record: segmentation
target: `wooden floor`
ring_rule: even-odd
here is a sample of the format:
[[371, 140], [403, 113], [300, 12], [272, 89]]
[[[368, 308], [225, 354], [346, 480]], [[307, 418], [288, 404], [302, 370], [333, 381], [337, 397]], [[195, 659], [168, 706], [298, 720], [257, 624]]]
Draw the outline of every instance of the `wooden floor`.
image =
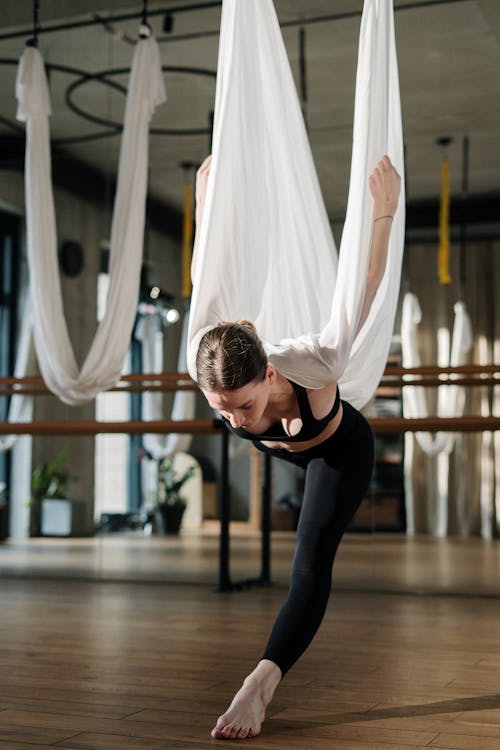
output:
[[[0, 546], [0, 750], [40, 750], [51, 747], [93, 750], [188, 750], [220, 744], [208, 732], [259, 655], [284, 594], [285, 571], [293, 544], [285, 535], [274, 544], [275, 586], [221, 594], [214, 592], [213, 575], [216, 570], [216, 538], [152, 540], [149, 566], [145, 561], [147, 545], [126, 556], [125, 540], [110, 539], [105, 543], [108, 575], [89, 575], [89, 561], [94, 560], [90, 540], [43, 540]], [[419, 748], [458, 750], [498, 750], [500, 746], [500, 542], [415, 539], [351, 536], [345, 541], [327, 614], [316, 640], [279, 687], [260, 736], [243, 742], [256, 750], [412, 750]], [[190, 569], [191, 583], [173, 572], [146, 579], [171, 557]], [[258, 539], [243, 537], [233, 540], [234, 548], [247, 553], [247, 563], [258, 562]], [[204, 561], [212, 582], [193, 583], [195, 573]], [[238, 553], [233, 558], [235, 573], [246, 572]], [[241, 747], [241, 741], [224, 741], [222, 747]], [[56, 570], [66, 558], [66, 570]]]
[[[85, 580], [185, 583], [216, 585], [218, 576], [218, 535], [213, 531], [208, 533], [183, 532], [179, 537], [145, 536], [138, 534], [118, 534], [81, 539], [42, 538], [23, 540], [12, 540], [0, 545], [0, 577], [65, 578]], [[339, 549], [335, 566], [335, 586], [339, 589], [393, 592], [460, 594], [500, 596], [500, 540], [448, 538], [439, 540], [427, 536], [407, 537], [401, 534], [349, 534], [345, 536]], [[230, 575], [235, 582], [258, 576], [260, 569], [260, 536], [235, 525], [231, 535]], [[273, 583], [282, 587], [287, 586], [295, 538], [293, 532], [272, 532], [271, 574]]]

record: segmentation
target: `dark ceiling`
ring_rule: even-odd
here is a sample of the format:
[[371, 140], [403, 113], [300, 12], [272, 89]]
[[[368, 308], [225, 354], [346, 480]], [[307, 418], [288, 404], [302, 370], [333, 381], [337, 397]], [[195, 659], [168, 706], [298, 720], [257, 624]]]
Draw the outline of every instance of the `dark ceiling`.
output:
[[[497, 0], [394, 0], [407, 166], [407, 195], [414, 222], [428, 223], [438, 196], [441, 152], [435, 141], [444, 136], [452, 138], [448, 151], [456, 213], [463, 190], [463, 138], [470, 144], [467, 174], [468, 209], [472, 220], [500, 221], [500, 4]], [[53, 115], [51, 119], [56, 178], [69, 183], [80, 169], [80, 185], [85, 185], [85, 172], [93, 179], [112, 180], [116, 172], [124, 98], [121, 88], [125, 86], [143, 3], [115, 0], [41, 0], [39, 47], [49, 68]], [[159, 42], [169, 99], [156, 113], [152, 122], [150, 179], [151, 211], [179, 211], [182, 201], [183, 162], [198, 164], [209, 150], [209, 124], [214, 101], [220, 2], [148, 2], [149, 21]], [[362, 0], [276, 0], [275, 4], [296, 81], [300, 82], [300, 27], [305, 31], [306, 110], [311, 143], [328, 212], [333, 223], [341, 222], [346, 203], [349, 171], [357, 46]], [[15, 120], [15, 65], [31, 32], [32, 4], [3, 0], [0, 39], [0, 132], [3, 168], [18, 164], [24, 128]]]

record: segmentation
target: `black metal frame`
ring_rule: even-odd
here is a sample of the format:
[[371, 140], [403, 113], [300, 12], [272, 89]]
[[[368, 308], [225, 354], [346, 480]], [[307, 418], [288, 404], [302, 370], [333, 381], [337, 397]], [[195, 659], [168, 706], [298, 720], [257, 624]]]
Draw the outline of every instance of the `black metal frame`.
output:
[[[21, 220], [19, 216], [0, 211], [0, 267], [2, 274], [2, 279], [0, 287], [0, 306], [3, 313], [0, 317], [0, 375], [8, 376], [13, 374], [14, 362], [16, 327], [16, 316], [19, 292], [21, 255], [19, 246], [20, 242], [20, 228]], [[6, 495], [7, 507], [9, 503], [9, 489], [11, 469], [11, 456], [10, 451], [0, 452], [0, 479], [6, 483]], [[4, 421], [8, 413], [9, 399], [0, 399], [0, 418]], [[10, 257], [7, 264], [4, 255], [6, 251], [4, 242], [7, 237], [11, 239]], [[7, 522], [5, 518], [3, 523], [7, 528]]]
[[[123, 130], [123, 124], [106, 118], [98, 117], [87, 112], [76, 104], [73, 100], [73, 95], [76, 90], [86, 83], [94, 81], [111, 87], [125, 96], [127, 92], [126, 87], [109, 80], [109, 77], [129, 74], [130, 67], [104, 70], [94, 74], [90, 74], [80, 71], [80, 78], [68, 86], [65, 93], [65, 101], [69, 109], [75, 114], [93, 123], [112, 128], [117, 134]], [[178, 129], [168, 128], [149, 128], [150, 135], [169, 135], [182, 136], [205, 135], [210, 134], [209, 123], [203, 127]], [[201, 76], [216, 79], [216, 71], [211, 69], [196, 67], [163, 65], [162, 72]]]
[[229, 477], [229, 433], [223, 426], [221, 421], [217, 419], [216, 424], [222, 426], [221, 443], [221, 458], [218, 505], [220, 524], [219, 551], [219, 572], [217, 590], [219, 592], [247, 589], [253, 586], [271, 586], [271, 548], [270, 544], [271, 534], [271, 491], [272, 483], [271, 458], [267, 453], [264, 457], [264, 470], [261, 499], [261, 571], [259, 576], [255, 578], [250, 578], [237, 582], [231, 581], [230, 568], [230, 500]]
[[[37, 36], [48, 33], [53, 33], [78, 28], [83, 28], [96, 25], [111, 24], [121, 21], [127, 21], [137, 19], [143, 20], [143, 10], [104, 18], [98, 15], [89, 20], [42, 26], [38, 25]], [[352, 11], [350, 12], [325, 14], [319, 16], [296, 19], [281, 23], [282, 28], [297, 27], [353, 18], [361, 16], [361, 10]], [[147, 17], [169, 15], [214, 8], [222, 6], [222, 0], [214, 0], [210, 2], [200, 2], [182, 6], [172, 6], [148, 11]], [[394, 12], [418, 9], [428, 7], [468, 2], [471, 0], [422, 0], [418, 2], [409, 2], [394, 6]], [[199, 38], [217, 35], [220, 30], [211, 30], [187, 35], [170, 35], [158, 38], [157, 42], [173, 42], [185, 39]], [[15, 38], [30, 38], [33, 34], [33, 28], [29, 27], [17, 31], [0, 35], [0, 41]]]

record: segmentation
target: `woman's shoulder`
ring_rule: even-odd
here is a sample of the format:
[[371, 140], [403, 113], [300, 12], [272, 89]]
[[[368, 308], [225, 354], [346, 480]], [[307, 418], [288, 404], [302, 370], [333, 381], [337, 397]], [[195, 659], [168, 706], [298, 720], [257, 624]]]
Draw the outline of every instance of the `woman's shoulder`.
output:
[[327, 415], [331, 410], [337, 395], [338, 385], [336, 381], [330, 384], [321, 388], [315, 389], [307, 388], [306, 391], [311, 410], [315, 419], [321, 419]]
[[327, 385], [317, 388], [305, 388], [307, 393], [308, 397], [317, 397], [321, 398], [326, 396], [327, 397], [332, 395], [335, 397], [337, 392], [338, 386], [338, 382], [333, 382]]

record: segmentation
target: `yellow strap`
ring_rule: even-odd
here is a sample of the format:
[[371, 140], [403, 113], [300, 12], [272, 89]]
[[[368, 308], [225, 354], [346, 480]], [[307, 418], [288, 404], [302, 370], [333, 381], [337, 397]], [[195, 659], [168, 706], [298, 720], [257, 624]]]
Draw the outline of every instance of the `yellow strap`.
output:
[[439, 223], [439, 235], [438, 266], [439, 280], [441, 285], [451, 284], [451, 278], [449, 265], [450, 261], [449, 219], [450, 195], [450, 174], [448, 161], [444, 158], [441, 165], [441, 193]]
[[192, 186], [190, 182], [185, 181], [183, 187], [184, 202], [183, 225], [182, 263], [182, 296], [189, 299], [192, 290], [190, 269], [191, 265], [191, 259], [193, 235], [193, 205]]

